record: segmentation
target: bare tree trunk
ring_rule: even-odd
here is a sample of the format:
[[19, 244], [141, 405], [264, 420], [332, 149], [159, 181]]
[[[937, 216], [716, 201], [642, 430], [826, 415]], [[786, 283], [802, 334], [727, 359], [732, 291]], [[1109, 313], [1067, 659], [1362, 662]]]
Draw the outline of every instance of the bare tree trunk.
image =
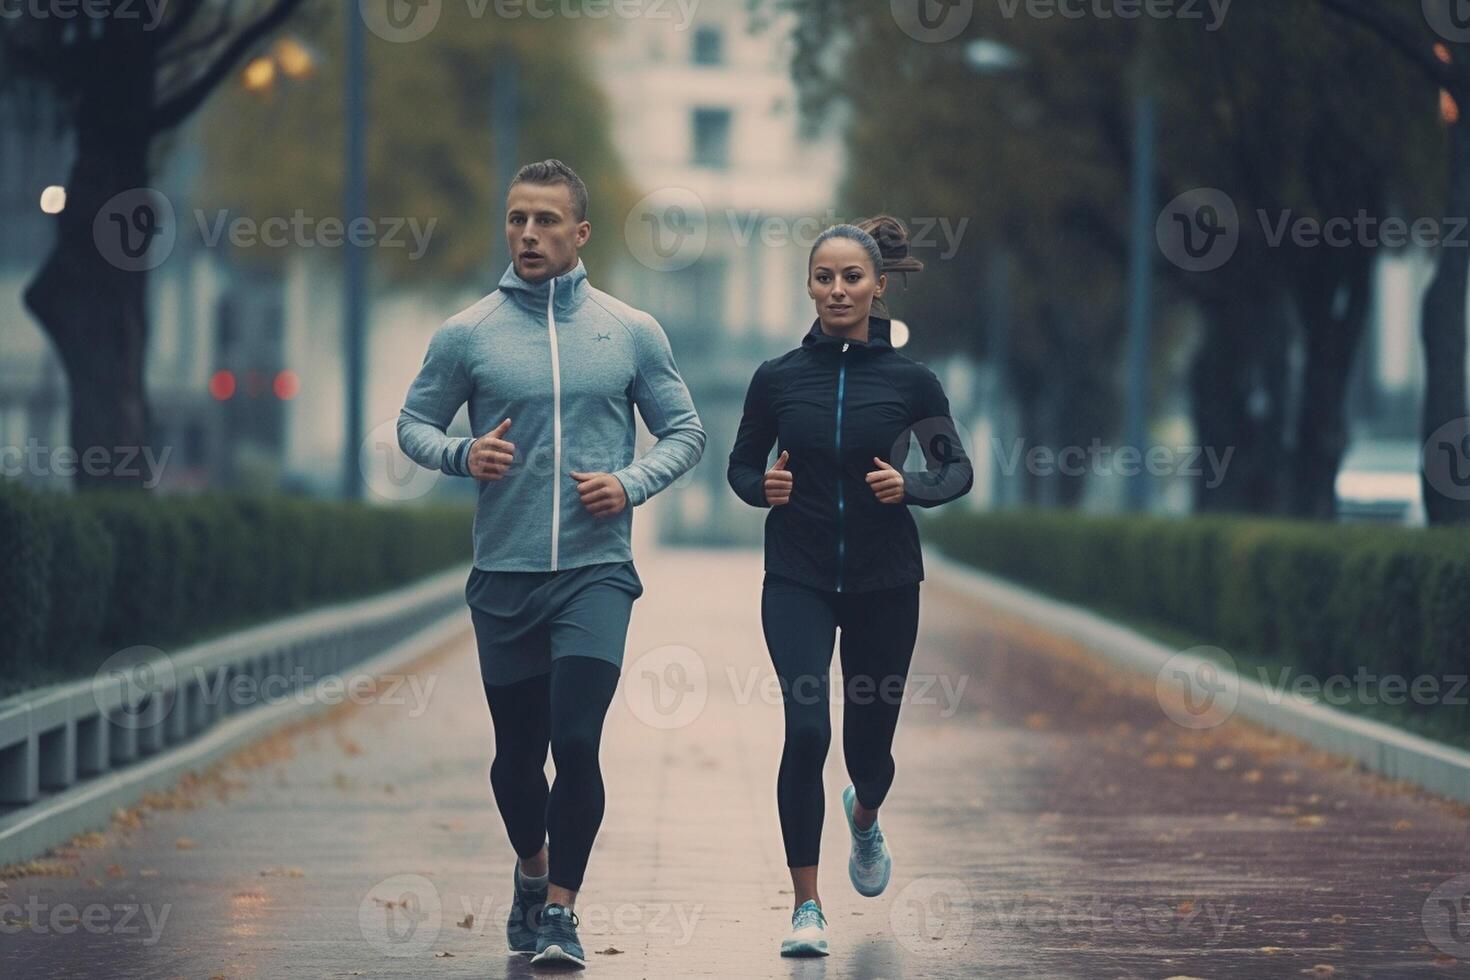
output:
[[[1464, 436], [1467, 410], [1467, 286], [1470, 282], [1470, 257], [1462, 243], [1437, 246], [1437, 268], [1424, 300], [1421, 319], [1421, 333], [1425, 358], [1425, 390], [1420, 432], [1426, 455], [1443, 451], [1435, 430], [1460, 420], [1451, 453], [1460, 451], [1459, 439]], [[1449, 155], [1449, 184], [1444, 211], [1448, 228], [1457, 220], [1470, 220], [1470, 121], [1463, 119], [1448, 127]], [[1470, 501], [1448, 496], [1429, 479], [1427, 466], [1421, 468], [1421, 485], [1427, 520], [1436, 525], [1470, 521]]]
[[1195, 357], [1190, 376], [1192, 415], [1199, 445], [1223, 457], [1228, 450], [1231, 455], [1217, 486], [1210, 487], [1202, 480], [1196, 484], [1195, 509], [1200, 512], [1280, 513], [1283, 501], [1282, 478], [1285, 467], [1283, 439], [1287, 341], [1290, 328], [1285, 302], [1277, 293], [1238, 294], [1224, 304], [1205, 309], [1208, 322], [1205, 339]]
[[[79, 139], [80, 152], [68, 180], [68, 203], [58, 218], [56, 243], [24, 294], [26, 304], [54, 342], [68, 377], [70, 392], [70, 441], [78, 459], [75, 484], [78, 490], [112, 486], [141, 488], [143, 469], [135, 463], [118, 467], [88, 464], [86, 452], [94, 446], [107, 453], [103, 459], [119, 463], [148, 444], [149, 420], [144, 387], [144, 358], [147, 340], [146, 271], [127, 272], [107, 260], [94, 237], [93, 217], [113, 195], [146, 183], [146, 148], [137, 142], [123, 147]], [[104, 222], [98, 234], [113, 231]]]
[[[127, 271], [118, 238], [125, 231], [100, 213], [117, 194], [147, 187], [149, 179], [149, 149], [154, 135], [156, 41], [134, 21], [105, 23], [106, 42], [94, 45], [92, 60], [78, 90], [74, 120], [76, 156], [66, 184], [67, 204], [57, 216], [54, 246], [25, 292], [24, 301], [54, 342], [68, 377], [71, 403], [70, 440], [78, 459], [76, 489], [113, 486], [142, 487], [142, 467], [124, 455], [147, 445], [149, 420], [144, 388], [144, 359], [148, 334], [146, 302], [147, 271]], [[87, 457], [89, 449], [118, 466], [100, 465]]]
[[[1349, 440], [1345, 407], [1349, 375], [1364, 332], [1371, 285], [1373, 252], [1365, 248], [1355, 248], [1351, 255], [1326, 255], [1316, 283], [1303, 283], [1297, 294], [1305, 336], [1306, 354], [1302, 370], [1301, 401], [1296, 421], [1295, 446], [1291, 461], [1287, 505], [1290, 513], [1301, 518], [1331, 520], [1336, 516], [1336, 478]], [[1337, 310], [1340, 291], [1346, 289], [1348, 295], [1339, 315]], [[1303, 270], [1303, 275], [1311, 276], [1315, 270]]]

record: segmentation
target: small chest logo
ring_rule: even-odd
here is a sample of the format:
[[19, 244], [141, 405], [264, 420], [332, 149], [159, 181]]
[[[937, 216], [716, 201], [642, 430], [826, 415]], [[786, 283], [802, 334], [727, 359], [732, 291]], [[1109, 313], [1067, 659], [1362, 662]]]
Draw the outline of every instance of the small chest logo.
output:
[[610, 334], [606, 333], [599, 333], [595, 335], [595, 341], [603, 341], [610, 340]]

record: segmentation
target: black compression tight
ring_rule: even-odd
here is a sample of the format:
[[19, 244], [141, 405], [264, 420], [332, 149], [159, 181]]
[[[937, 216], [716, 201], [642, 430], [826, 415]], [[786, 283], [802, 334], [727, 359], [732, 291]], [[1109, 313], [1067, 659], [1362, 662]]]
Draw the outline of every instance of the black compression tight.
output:
[[[507, 685], [484, 685], [495, 734], [495, 754], [489, 780], [513, 848], [522, 859], [538, 854], [544, 843], [548, 845], [550, 883], [575, 891], [580, 889], [590, 852], [604, 813], [605, 797], [599, 762], [599, 747], [604, 718], [614, 695], [620, 671], [616, 665], [592, 657], [568, 656], [555, 659], [550, 672]], [[544, 767], [549, 746], [555, 766], [555, 783], [548, 789]]]
[[762, 623], [767, 645], [784, 693], [785, 741], [777, 783], [778, 808], [788, 867], [817, 865], [824, 808], [822, 772], [831, 738], [830, 666], [836, 630], [841, 629], [840, 655], [843, 680], [843, 750], [858, 802], [866, 808], [877, 809], [886, 797], [896, 771], [891, 748], [917, 632], [919, 601], [919, 583], [892, 589], [854, 594], [819, 591], [767, 573], [762, 595]]

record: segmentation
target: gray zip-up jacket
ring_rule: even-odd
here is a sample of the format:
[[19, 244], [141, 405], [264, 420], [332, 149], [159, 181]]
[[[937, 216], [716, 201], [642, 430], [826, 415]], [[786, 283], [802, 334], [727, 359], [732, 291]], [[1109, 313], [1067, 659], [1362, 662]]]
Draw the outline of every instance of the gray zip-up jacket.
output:
[[[668, 486], [700, 460], [706, 437], [688, 391], [677, 370], [667, 338], [656, 319], [591, 286], [581, 261], [569, 272], [533, 285], [508, 267], [496, 291], [446, 321], [435, 334], [397, 422], [400, 449], [418, 464], [468, 478], [467, 457], [473, 438], [451, 438], [444, 431], [467, 400], [472, 433], [482, 436], [508, 417], [513, 422], [503, 437], [516, 446], [513, 462], [500, 480], [480, 482], [473, 531], [475, 567], [488, 571], [548, 571], [630, 559], [631, 510]], [[630, 506], [614, 517], [596, 519], [581, 505], [571, 470], [612, 473], [624, 486]], [[634, 405], [658, 443], [635, 461]]]

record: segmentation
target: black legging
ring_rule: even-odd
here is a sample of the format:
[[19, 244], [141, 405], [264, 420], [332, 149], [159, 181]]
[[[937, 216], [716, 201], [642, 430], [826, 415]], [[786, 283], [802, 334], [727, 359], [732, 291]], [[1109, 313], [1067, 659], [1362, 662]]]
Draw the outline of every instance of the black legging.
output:
[[[619, 668], [608, 662], [587, 656], [568, 656], [555, 659], [550, 672], [507, 685], [484, 685], [495, 733], [495, 755], [489, 773], [494, 795], [514, 850], [522, 859], [537, 854], [546, 842], [548, 846], [550, 883], [573, 890], [580, 890], [590, 851], [604, 813], [605, 797], [598, 755], [603, 722], [619, 678]], [[555, 766], [555, 782], [548, 791], [544, 766], [549, 745]]]
[[824, 808], [822, 772], [831, 738], [829, 675], [835, 630], [841, 629], [840, 653], [843, 678], [843, 745], [847, 768], [859, 802], [868, 809], [878, 809], [891, 786], [895, 769], [891, 748], [917, 632], [919, 601], [919, 583], [875, 592], [853, 593], [824, 592], [766, 573], [762, 596], [762, 623], [767, 645], [784, 693], [785, 741], [777, 784], [778, 808], [788, 867], [817, 865]]

